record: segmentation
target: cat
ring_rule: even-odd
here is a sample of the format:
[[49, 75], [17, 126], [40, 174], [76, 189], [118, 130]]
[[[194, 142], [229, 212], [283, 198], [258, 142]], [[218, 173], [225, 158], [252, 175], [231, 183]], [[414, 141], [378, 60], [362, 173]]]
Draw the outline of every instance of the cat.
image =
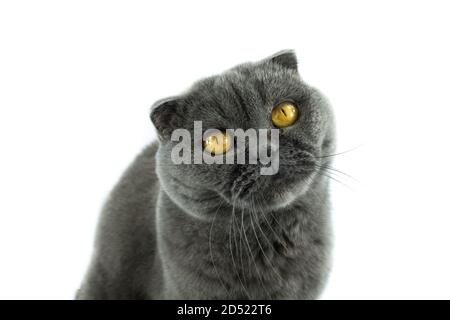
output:
[[[324, 287], [330, 270], [331, 236], [329, 194], [329, 178], [321, 169], [329, 165], [335, 148], [335, 128], [333, 112], [326, 98], [316, 89], [304, 83], [299, 74], [297, 58], [293, 50], [286, 50], [259, 61], [241, 64], [223, 73], [197, 81], [190, 89], [180, 95], [156, 102], [149, 113], [159, 139], [145, 148], [126, 171], [111, 193], [103, 209], [98, 228], [92, 260], [84, 280], [76, 295], [76, 299], [317, 299]], [[170, 137], [176, 128], [192, 130], [194, 121], [202, 121], [204, 128], [274, 129], [271, 115], [276, 105], [287, 100], [298, 109], [298, 118], [294, 124], [279, 129], [279, 171], [273, 175], [260, 175], [261, 164], [174, 164], [171, 158], [171, 151], [175, 144]]]

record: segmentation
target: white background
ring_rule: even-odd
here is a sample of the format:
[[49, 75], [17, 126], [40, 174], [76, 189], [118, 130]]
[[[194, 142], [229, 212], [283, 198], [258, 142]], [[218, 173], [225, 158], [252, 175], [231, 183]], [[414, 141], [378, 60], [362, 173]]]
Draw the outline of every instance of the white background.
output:
[[261, 59], [282, 49], [296, 49], [302, 77], [327, 95], [334, 106], [338, 123], [339, 152], [359, 147], [336, 158], [335, 167], [356, 178], [337, 177], [346, 184], [333, 183], [333, 215], [335, 235], [334, 268], [322, 299], [343, 299], [450, 298], [450, 265], [449, 144], [450, 6], [444, 1], [276, 1], [178, 1], [1, 1], [0, 9], [0, 299], [71, 299], [83, 276], [90, 256], [99, 211], [108, 192], [131, 160], [155, 135], [148, 117], [149, 107], [155, 100], [178, 93], [199, 78], [220, 72], [240, 62]]

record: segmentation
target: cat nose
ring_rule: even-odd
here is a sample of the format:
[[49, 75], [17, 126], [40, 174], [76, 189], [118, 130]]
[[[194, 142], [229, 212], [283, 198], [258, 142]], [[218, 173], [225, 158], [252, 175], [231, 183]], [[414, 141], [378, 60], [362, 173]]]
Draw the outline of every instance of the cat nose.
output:
[[250, 161], [257, 162], [259, 162], [261, 158], [261, 153], [263, 157], [272, 156], [272, 157], [278, 154], [279, 154], [279, 144], [277, 139], [271, 139], [270, 136], [270, 132], [267, 137], [267, 139], [259, 139], [258, 144], [258, 146], [256, 152], [247, 152]]

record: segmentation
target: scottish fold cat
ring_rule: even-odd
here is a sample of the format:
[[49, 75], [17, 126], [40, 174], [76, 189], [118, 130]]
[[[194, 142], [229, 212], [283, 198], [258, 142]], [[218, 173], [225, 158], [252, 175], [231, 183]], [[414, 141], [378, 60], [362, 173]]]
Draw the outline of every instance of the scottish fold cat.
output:
[[[241, 64], [221, 74], [197, 81], [190, 89], [180, 95], [159, 101], [152, 108], [150, 117], [158, 133], [158, 141], [151, 144], [135, 159], [112, 191], [101, 214], [91, 264], [77, 295], [77, 299], [314, 299], [318, 297], [326, 281], [330, 263], [330, 238], [329, 179], [323, 169], [329, 166], [335, 146], [333, 114], [328, 102], [319, 91], [307, 85], [300, 77], [295, 54], [291, 51], [283, 51], [261, 61]], [[276, 174], [262, 175], [260, 170], [263, 164], [224, 164], [188, 163], [174, 164], [171, 152], [178, 142], [171, 138], [175, 129], [183, 128], [193, 133], [194, 121], [201, 121], [203, 129], [208, 128], [277, 129], [279, 166]], [[210, 149], [218, 154], [227, 152], [228, 146], [217, 144]]]

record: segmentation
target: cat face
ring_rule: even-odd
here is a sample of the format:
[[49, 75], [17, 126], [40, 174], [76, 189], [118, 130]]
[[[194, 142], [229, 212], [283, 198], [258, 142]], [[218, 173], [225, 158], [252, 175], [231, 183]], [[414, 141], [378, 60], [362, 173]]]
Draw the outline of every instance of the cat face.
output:
[[[157, 172], [163, 188], [172, 200], [182, 207], [195, 214], [200, 206], [205, 209], [217, 207], [218, 203], [225, 203], [243, 207], [258, 206], [262, 208], [272, 209], [286, 206], [306, 191], [313, 182], [321, 177], [317, 174], [323, 156], [332, 153], [334, 148], [334, 127], [332, 114], [326, 99], [316, 90], [305, 84], [299, 76], [295, 54], [290, 51], [284, 51], [261, 61], [239, 65], [219, 75], [210, 77], [197, 82], [184, 94], [158, 102], [152, 107], [151, 118], [158, 132], [160, 143], [157, 159]], [[277, 150], [279, 158], [278, 172], [273, 175], [261, 175], [261, 164], [174, 164], [170, 155], [177, 142], [170, 139], [175, 129], [182, 128], [187, 129], [194, 137], [194, 121], [201, 121], [203, 130], [213, 128], [221, 130], [230, 129], [277, 129], [279, 136]]]

